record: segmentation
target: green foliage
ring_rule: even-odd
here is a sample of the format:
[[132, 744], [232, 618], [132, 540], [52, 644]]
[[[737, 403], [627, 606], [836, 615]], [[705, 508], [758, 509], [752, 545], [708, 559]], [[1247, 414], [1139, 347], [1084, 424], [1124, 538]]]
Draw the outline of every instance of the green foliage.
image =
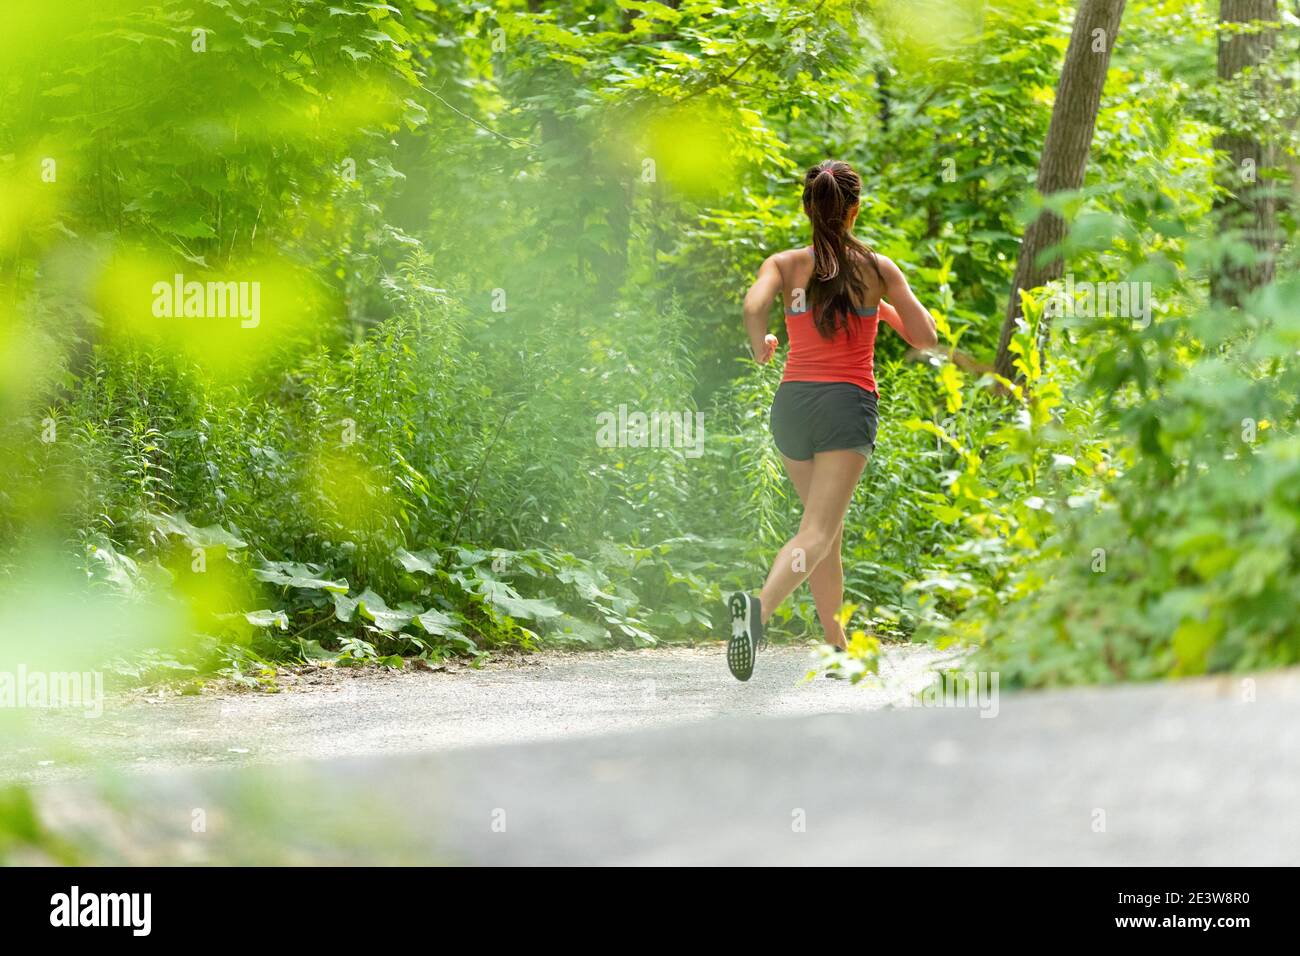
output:
[[[74, 0], [55, 11], [16, 11], [0, 42], [0, 278], [0, 568], [17, 573], [49, 549], [69, 555], [93, 590], [169, 606], [186, 630], [176, 645], [120, 654], [119, 669], [139, 678], [219, 666], [252, 683], [283, 658], [386, 663], [555, 645], [596, 647], [706, 638], [721, 589], [755, 584], [798, 519], [798, 503], [765, 427], [780, 370], [744, 359], [737, 304], [764, 255], [806, 242], [797, 173], [830, 154], [854, 162], [866, 182], [859, 233], [899, 263], [937, 319], [945, 346], [988, 357], [996, 340], [1074, 8], [1029, 0], [892, 5], [787, 0], [535, 3], [181, 0], [95, 4]], [[1015, 347], [1020, 381], [1000, 383], [937, 357], [920, 363], [891, 332], [880, 336], [881, 425], [876, 454], [846, 521], [845, 553], [854, 681], [871, 672], [881, 637], [965, 642], [1020, 684], [1158, 677], [1293, 662], [1298, 652], [1286, 596], [1295, 592], [1295, 287], [1288, 273], [1233, 314], [1208, 304], [1208, 276], [1252, 249], [1218, 218], [1228, 194], [1212, 148], [1221, 128], [1278, 142], [1279, 178], [1295, 161], [1295, 97], [1260, 97], [1295, 81], [1295, 30], [1280, 33], [1277, 56], [1253, 78], [1215, 84], [1213, 11], [1183, 0], [1146, 0], [1128, 7], [1082, 190], [1050, 201], [1072, 226], [1061, 251], [1081, 282], [1151, 282], [1157, 305], [1149, 325], [1050, 316], [1058, 289], [1031, 290]], [[185, 280], [260, 282], [260, 323], [151, 309], [153, 284]], [[605, 440], [622, 413], [667, 414], [705, 427], [664, 442]], [[777, 612], [776, 638], [819, 634], [806, 590]], [[1280, 203], [1281, 265], [1295, 262], [1295, 204]]]
[[[1100, 363], [1093, 381], [1112, 390], [1141, 382], [1138, 400], [1111, 408], [1128, 462], [1095, 503], [1063, 522], [1048, 552], [1018, 574], [1019, 595], [983, 626], [986, 659], [1011, 679], [1034, 684], [1176, 676], [1277, 666], [1300, 661], [1300, 634], [1289, 611], [1300, 573], [1296, 480], [1298, 463], [1295, 348], [1300, 336], [1300, 287], [1291, 279], [1262, 291], [1230, 327], [1219, 310], [1200, 310], [1141, 331], [1122, 350], [1143, 355], [1149, 364]], [[1191, 362], [1177, 354], [1188, 347], [1200, 354]]]
[[13, 785], [0, 789], [0, 864], [51, 865], [77, 865], [80, 855], [77, 849], [50, 832], [41, 821], [33, 800], [27, 789]]

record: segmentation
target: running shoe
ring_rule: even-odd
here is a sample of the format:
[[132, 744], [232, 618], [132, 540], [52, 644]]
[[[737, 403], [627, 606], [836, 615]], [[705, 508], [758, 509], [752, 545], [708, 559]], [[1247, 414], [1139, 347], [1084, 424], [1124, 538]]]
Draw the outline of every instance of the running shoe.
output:
[[727, 660], [730, 671], [739, 681], [747, 681], [752, 675], [758, 650], [765, 644], [761, 616], [761, 606], [758, 598], [745, 592], [733, 592], [727, 602], [730, 631], [727, 649]]

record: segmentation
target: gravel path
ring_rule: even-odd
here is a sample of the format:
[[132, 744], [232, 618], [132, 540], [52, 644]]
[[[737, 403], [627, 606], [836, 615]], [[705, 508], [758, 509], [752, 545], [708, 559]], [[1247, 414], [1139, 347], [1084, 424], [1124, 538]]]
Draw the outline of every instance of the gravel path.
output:
[[248, 764], [380, 754], [417, 753], [483, 745], [564, 738], [731, 716], [773, 716], [873, 710], [904, 701], [930, 679], [931, 667], [944, 656], [923, 645], [888, 646], [881, 664], [882, 681], [869, 687], [831, 679], [802, 680], [815, 661], [810, 647], [772, 647], [763, 653], [755, 676], [745, 685], [733, 680], [726, 668], [721, 646], [677, 647], [594, 653], [549, 653], [475, 670], [390, 673], [331, 669], [298, 680], [280, 693], [246, 692], [160, 699], [110, 701], [101, 717], [90, 719], [74, 713], [41, 713], [19, 745], [0, 756], [0, 777], [32, 782], [62, 778], [100, 765], [154, 771], [210, 764]]

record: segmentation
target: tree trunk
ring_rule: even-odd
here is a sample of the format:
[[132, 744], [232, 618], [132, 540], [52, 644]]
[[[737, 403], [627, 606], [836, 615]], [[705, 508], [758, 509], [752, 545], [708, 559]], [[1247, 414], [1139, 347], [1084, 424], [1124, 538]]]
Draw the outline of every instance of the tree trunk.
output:
[[[1287, 153], [1287, 160], [1292, 193], [1285, 199], [1279, 211], [1284, 214], [1289, 212], [1293, 219], [1300, 216], [1300, 153], [1293, 150]], [[1297, 95], [1297, 88], [1293, 80], [1289, 76], [1284, 82], [1284, 101], [1294, 102]], [[1293, 135], [1300, 126], [1300, 116], [1293, 115], [1288, 126]], [[1295, 14], [1300, 19], [1300, 0], [1294, 0]]]
[[[1112, 49], [1115, 44], [1126, 0], [1080, 0], [1056, 93], [1054, 107], [1039, 166], [1036, 187], [1041, 196], [1077, 189], [1083, 185], [1088, 155]], [[1040, 265], [1038, 261], [1043, 251], [1061, 242], [1068, 231], [1064, 219], [1045, 211], [1027, 228], [1021, 247], [999, 343], [995, 367], [1000, 375], [1012, 377], [1012, 362], [1009, 346], [1021, 311], [1019, 290], [1032, 289], [1061, 276], [1064, 266], [1059, 257]]]
[[[1228, 165], [1220, 170], [1219, 184], [1230, 196], [1215, 203], [1221, 214], [1221, 223], [1227, 230], [1238, 231], [1255, 249], [1255, 261], [1251, 264], [1226, 263], [1212, 276], [1211, 290], [1213, 298], [1230, 305], [1238, 305], [1250, 291], [1272, 280], [1277, 246], [1277, 201], [1272, 191], [1277, 186], [1262, 171], [1275, 165], [1277, 157], [1273, 144], [1259, 140], [1248, 131], [1229, 128], [1214, 138], [1215, 149], [1226, 153]], [[1272, 52], [1278, 20], [1277, 0], [1221, 0], [1219, 25], [1257, 22], [1272, 23], [1274, 27], [1248, 33], [1220, 32], [1218, 51], [1218, 76], [1221, 82], [1233, 80], [1246, 69], [1257, 66], [1268, 58]], [[1269, 93], [1261, 80], [1255, 85], [1258, 94], [1264, 102]]]

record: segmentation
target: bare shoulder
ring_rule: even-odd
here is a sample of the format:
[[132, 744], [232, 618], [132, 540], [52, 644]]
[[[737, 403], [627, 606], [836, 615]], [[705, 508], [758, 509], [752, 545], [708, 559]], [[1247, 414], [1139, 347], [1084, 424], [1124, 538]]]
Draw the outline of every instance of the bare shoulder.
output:
[[875, 255], [876, 262], [882, 275], [888, 279], [897, 276], [901, 277], [902, 273], [900, 269], [894, 261], [883, 254], [876, 252]]
[[798, 274], [797, 266], [807, 265], [812, 261], [807, 247], [803, 248], [783, 250], [772, 254], [768, 259], [776, 264], [784, 278], [789, 278]]
[[783, 267], [799, 260], [808, 258], [808, 250], [805, 248], [791, 249], [776, 252], [769, 257]]
[[907, 281], [901, 269], [892, 259], [884, 255], [877, 253], [875, 258], [877, 267], [879, 271], [879, 276], [887, 290], [892, 289], [895, 295], [900, 294], [898, 290], [907, 286]]

